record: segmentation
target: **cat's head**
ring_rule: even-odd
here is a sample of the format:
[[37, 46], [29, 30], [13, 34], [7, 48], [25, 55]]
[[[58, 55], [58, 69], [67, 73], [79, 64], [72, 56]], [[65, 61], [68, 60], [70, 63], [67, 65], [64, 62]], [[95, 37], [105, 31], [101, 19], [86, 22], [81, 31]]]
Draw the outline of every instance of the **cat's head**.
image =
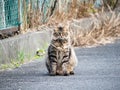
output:
[[70, 44], [70, 40], [69, 37], [70, 39], [69, 34], [69, 29], [65, 27], [61, 26], [56, 27], [53, 31], [52, 42], [52, 44], [53, 44], [58, 47], [64, 47], [69, 45]]
[[60, 38], [67, 38], [69, 36], [69, 32], [67, 28], [65, 27], [60, 26], [56, 27], [53, 31], [53, 34], [54, 38], [57, 38], [55, 39]]

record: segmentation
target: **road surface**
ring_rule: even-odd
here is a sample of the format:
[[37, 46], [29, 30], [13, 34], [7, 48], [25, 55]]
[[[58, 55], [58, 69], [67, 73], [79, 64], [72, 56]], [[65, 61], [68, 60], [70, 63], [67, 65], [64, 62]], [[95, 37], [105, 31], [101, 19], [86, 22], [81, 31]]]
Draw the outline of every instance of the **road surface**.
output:
[[0, 72], [0, 90], [120, 90], [120, 41], [118, 41], [113, 44], [109, 44], [104, 46], [100, 46], [91, 48], [75, 48], [76, 53], [79, 61], [78, 65], [75, 70], [75, 75], [69, 76], [49, 76], [47, 75], [47, 71], [43, 60], [37, 60], [28, 64], [26, 64], [19, 68], [13, 69], [15, 70], [10, 70], [2, 72]]

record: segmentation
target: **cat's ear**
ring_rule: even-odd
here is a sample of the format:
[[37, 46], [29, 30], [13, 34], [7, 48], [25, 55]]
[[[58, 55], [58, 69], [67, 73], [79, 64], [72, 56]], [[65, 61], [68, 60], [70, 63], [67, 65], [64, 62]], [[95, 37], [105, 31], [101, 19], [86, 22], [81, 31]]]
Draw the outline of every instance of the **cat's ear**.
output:
[[69, 26], [65, 25], [67, 26], [64, 26], [64, 31], [67, 31], [68, 33], [69, 29]]
[[70, 22], [67, 22], [65, 28], [67, 30], [69, 30]]
[[58, 30], [56, 26], [53, 30], [55, 32], [59, 31]]
[[58, 31], [58, 26], [54, 26], [53, 30], [54, 32]]
[[65, 31], [69, 31], [69, 22], [65, 22], [67, 23], [62, 24], [62, 26], [64, 30]]

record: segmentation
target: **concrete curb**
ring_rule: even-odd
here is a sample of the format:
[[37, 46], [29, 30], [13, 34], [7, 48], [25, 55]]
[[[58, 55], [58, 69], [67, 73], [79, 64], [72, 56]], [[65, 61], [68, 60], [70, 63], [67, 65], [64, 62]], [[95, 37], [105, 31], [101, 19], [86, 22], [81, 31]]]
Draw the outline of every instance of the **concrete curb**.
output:
[[37, 32], [32, 32], [21, 35], [6, 39], [2, 40], [0, 40], [0, 65], [2, 64], [6, 64], [11, 62], [11, 60], [18, 60], [16, 59], [20, 58], [20, 54], [23, 55], [24, 55], [24, 59], [26, 59], [27, 60], [32, 58], [30, 57], [34, 57], [36, 53], [37, 50], [40, 49], [44, 48], [46, 44], [48, 44], [50, 40], [50, 31], [39, 31]]

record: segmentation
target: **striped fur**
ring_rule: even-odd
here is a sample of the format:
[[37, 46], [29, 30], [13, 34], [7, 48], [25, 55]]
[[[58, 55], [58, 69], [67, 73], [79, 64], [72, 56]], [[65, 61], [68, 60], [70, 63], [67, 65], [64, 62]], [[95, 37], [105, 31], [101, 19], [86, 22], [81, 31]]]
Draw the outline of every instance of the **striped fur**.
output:
[[54, 30], [52, 40], [51, 39], [51, 44], [49, 45], [46, 59], [46, 66], [50, 75], [65, 75], [74, 74], [74, 71], [73, 70], [75, 66], [77, 63], [77, 59], [75, 55], [74, 51], [70, 43], [69, 32], [68, 30], [63, 27], [56, 27], [58, 28]]

